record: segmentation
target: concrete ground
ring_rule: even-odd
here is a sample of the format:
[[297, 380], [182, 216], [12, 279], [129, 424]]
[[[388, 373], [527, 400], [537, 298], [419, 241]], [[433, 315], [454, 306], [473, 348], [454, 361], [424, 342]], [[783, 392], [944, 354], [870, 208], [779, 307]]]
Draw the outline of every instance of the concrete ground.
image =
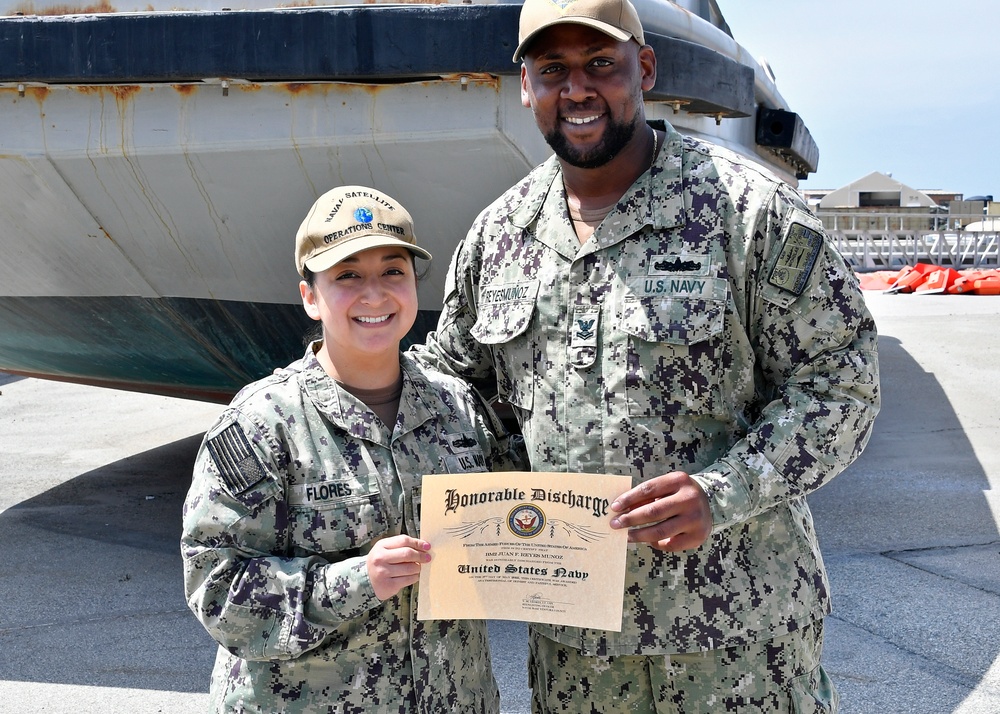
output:
[[[995, 353], [1000, 341], [1000, 297], [868, 295], [879, 326], [884, 404], [869, 448], [855, 465], [811, 498], [834, 589], [835, 613], [827, 622], [825, 664], [842, 692], [841, 714], [997, 714], [1000, 710], [1000, 424], [996, 399], [1000, 369]], [[213, 405], [0, 375], [0, 713], [188, 714], [203, 710], [215, 646], [183, 605], [177, 540], [181, 505], [199, 438], [221, 408]], [[494, 658], [507, 712], [528, 712], [523, 623], [492, 623]]]

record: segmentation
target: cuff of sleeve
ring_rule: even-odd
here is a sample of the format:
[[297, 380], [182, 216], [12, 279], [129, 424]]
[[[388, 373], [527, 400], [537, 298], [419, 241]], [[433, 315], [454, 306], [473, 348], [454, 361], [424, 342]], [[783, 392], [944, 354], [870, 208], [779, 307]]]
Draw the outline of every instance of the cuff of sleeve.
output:
[[750, 493], [740, 473], [726, 462], [720, 461], [710, 466], [700, 473], [691, 476], [699, 484], [708, 497], [713, 519], [712, 535], [747, 519], [752, 511]]
[[367, 570], [367, 566], [364, 558], [357, 558], [346, 567], [344, 562], [329, 564], [322, 569], [322, 587], [313, 594], [317, 606], [312, 613], [313, 618], [325, 625], [337, 626], [346, 621], [360, 616], [382, 603], [375, 594]]
[[358, 591], [359, 598], [363, 600], [365, 604], [365, 611], [381, 604], [382, 602], [375, 593], [367, 568], [367, 561], [363, 559], [355, 566], [359, 572]]

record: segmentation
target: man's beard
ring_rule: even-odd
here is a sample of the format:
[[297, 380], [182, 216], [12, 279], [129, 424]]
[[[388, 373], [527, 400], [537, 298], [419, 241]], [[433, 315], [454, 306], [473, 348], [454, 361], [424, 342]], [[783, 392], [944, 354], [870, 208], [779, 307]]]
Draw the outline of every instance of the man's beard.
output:
[[570, 145], [565, 136], [557, 127], [543, 137], [558, 157], [572, 166], [584, 169], [596, 168], [606, 164], [616, 157], [634, 136], [637, 124], [611, 121], [599, 144], [588, 152], [578, 150]]

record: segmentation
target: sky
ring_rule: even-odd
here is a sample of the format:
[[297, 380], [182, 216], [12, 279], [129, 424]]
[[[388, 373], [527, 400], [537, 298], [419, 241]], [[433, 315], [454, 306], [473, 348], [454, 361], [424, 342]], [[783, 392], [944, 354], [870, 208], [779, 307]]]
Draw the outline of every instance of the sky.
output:
[[800, 189], [836, 189], [878, 170], [912, 188], [952, 191], [969, 196], [990, 195], [1000, 201], [1000, 0], [717, 0], [735, 39], [759, 61], [766, 58], [774, 73], [780, 94], [808, 127], [819, 148], [819, 169], [799, 185]]

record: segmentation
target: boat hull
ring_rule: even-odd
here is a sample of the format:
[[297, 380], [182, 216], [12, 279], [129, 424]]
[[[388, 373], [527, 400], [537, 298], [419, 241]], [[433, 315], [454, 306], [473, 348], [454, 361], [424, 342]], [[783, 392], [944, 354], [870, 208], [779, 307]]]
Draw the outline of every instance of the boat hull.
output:
[[[292, 251], [294, 231], [316, 197], [335, 184], [375, 185], [411, 208], [420, 239], [436, 257], [418, 285], [422, 314], [413, 334], [422, 336], [436, 321], [450, 256], [479, 211], [547, 154], [541, 140], [524, 147], [537, 133], [510, 87], [513, 78], [454, 78], [383, 86], [351, 83], [233, 83], [225, 95], [219, 85], [150, 84], [125, 93], [120, 86], [27, 87], [23, 98], [10, 88], [0, 89], [5, 126], [21, 133], [16, 156], [0, 158], [0, 215], [7, 216], [3, 233], [5, 259], [0, 265], [0, 370], [136, 390], [226, 401], [242, 386], [299, 356], [308, 322], [300, 305]], [[421, 113], [443, 105], [451, 111], [422, 118]], [[503, 117], [516, 110], [510, 125]]]
[[[400, 200], [413, 214], [419, 239], [436, 257], [419, 283], [420, 317], [410, 339], [417, 340], [436, 322], [451, 255], [480, 210], [550, 154], [528, 110], [520, 105], [519, 67], [511, 61], [519, 7], [515, 5], [367, 6], [221, 12], [106, 14], [0, 18], [0, 371], [224, 402], [241, 386], [300, 356], [310, 324], [301, 310], [292, 255], [293, 232], [316, 197], [337, 184], [373, 185]], [[788, 112], [769, 77], [722, 30], [662, 0], [638, 0], [651, 43], [663, 59], [658, 84], [647, 96], [647, 115], [742, 151], [791, 181], [816, 167], [815, 145], [792, 113], [788, 118], [796, 136], [782, 138], [773, 115], [761, 123], [761, 110]]]

